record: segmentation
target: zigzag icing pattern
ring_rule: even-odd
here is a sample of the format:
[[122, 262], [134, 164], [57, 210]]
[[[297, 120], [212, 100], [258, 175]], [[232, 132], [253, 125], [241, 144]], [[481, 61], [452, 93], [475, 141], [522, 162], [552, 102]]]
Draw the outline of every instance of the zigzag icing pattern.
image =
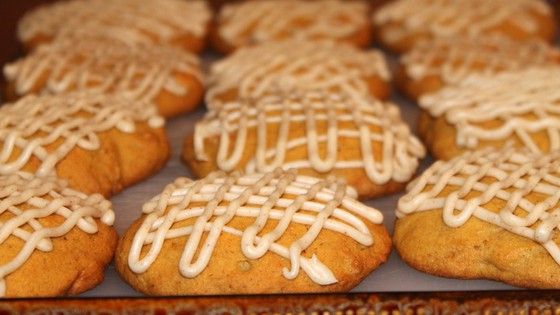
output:
[[[178, 267], [183, 277], [194, 278], [205, 269], [212, 257], [216, 243], [222, 233], [227, 233], [239, 236], [243, 254], [249, 259], [257, 259], [269, 252], [289, 260], [291, 267], [282, 269], [283, 275], [289, 279], [295, 279], [301, 268], [316, 284], [327, 285], [338, 281], [332, 271], [313, 254], [311, 258], [303, 257], [301, 253], [312, 244], [321, 230], [326, 229], [343, 234], [365, 246], [372, 246], [375, 240], [361, 218], [381, 225], [384, 216], [378, 211], [362, 204], [346, 196], [346, 186], [344, 181], [334, 179], [322, 180], [297, 175], [294, 170], [286, 171], [277, 169], [272, 172], [263, 174], [246, 175], [236, 172], [229, 176], [216, 172], [203, 179], [195, 181], [182, 177], [166, 187], [162, 194], [155, 197], [144, 205], [143, 210], [147, 215], [134, 237], [128, 260], [129, 267], [136, 273], [144, 273], [158, 256], [166, 239], [189, 235]], [[287, 247], [277, 243], [291, 224], [302, 224], [308, 226], [307, 232]], [[255, 222], [242, 231], [227, 225], [236, 216], [256, 219]], [[261, 236], [257, 236], [269, 220], [279, 221], [275, 228]], [[175, 228], [174, 224], [192, 218], [197, 218], [194, 224]], [[189, 208], [192, 202], [203, 202], [205, 206]], [[209, 233], [202, 244], [201, 237], [203, 233]], [[147, 252], [140, 257], [143, 248], [148, 248]], [[297, 196], [291, 199], [285, 195]]]

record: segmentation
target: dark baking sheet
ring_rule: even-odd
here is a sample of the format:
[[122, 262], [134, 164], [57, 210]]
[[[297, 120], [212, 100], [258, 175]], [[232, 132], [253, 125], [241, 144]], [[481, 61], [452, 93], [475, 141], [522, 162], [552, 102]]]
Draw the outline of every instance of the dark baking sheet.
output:
[[[349, 294], [287, 295], [212, 297], [188, 297], [156, 298], [146, 297], [132, 289], [120, 279], [112, 265], [107, 269], [105, 281], [98, 287], [77, 297], [61, 299], [20, 299], [0, 301], [0, 313], [36, 309], [50, 309], [57, 306], [66, 311], [76, 310], [102, 312], [123, 311], [131, 312], [151, 310], [164, 313], [168, 312], [203, 313], [212, 310], [222, 313], [302, 313], [353, 314], [404, 311], [411, 313], [439, 311], [467, 312], [474, 309], [499, 310], [515, 310], [528, 314], [535, 310], [547, 310], [554, 314], [560, 312], [560, 291], [532, 291], [519, 289], [499, 282], [480, 280], [459, 280], [436, 277], [418, 272], [404, 264], [393, 250], [388, 262], [375, 271]], [[155, 176], [126, 190], [112, 199], [116, 216], [115, 226], [120, 235], [130, 223], [140, 215], [141, 204], [162, 191], [165, 185], [171, 182], [178, 176], [191, 176], [179, 159], [183, 138], [193, 129], [194, 123], [204, 115], [204, 107], [195, 112], [169, 120], [166, 125], [172, 148], [172, 155], [166, 167]], [[38, 4], [51, 1], [31, 0], [16, 2], [0, 0], [0, 44], [0, 61], [2, 65], [15, 59], [23, 53], [15, 38], [15, 27], [17, 19], [28, 9]], [[395, 218], [394, 211], [399, 194], [365, 202], [381, 210], [385, 216], [384, 223], [391, 232]], [[400, 105], [403, 117], [414, 129], [418, 108], [394, 92], [392, 100]], [[422, 162], [422, 170], [432, 162], [429, 157]], [[208, 53], [204, 58], [208, 61], [216, 57]]]

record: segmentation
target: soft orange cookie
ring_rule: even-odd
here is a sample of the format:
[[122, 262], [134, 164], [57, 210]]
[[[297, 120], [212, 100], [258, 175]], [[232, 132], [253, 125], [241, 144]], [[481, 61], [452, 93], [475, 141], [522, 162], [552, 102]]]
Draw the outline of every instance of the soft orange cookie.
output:
[[116, 231], [111, 227], [115, 218], [110, 202], [98, 194], [87, 195], [69, 188], [66, 182], [53, 176], [39, 178], [30, 173], [17, 172], [10, 175], [0, 175], [0, 297], [12, 298], [75, 295], [90, 289], [102, 282], [105, 268], [112, 259], [118, 241]]
[[400, 257], [407, 263], [420, 271], [440, 276], [463, 279], [474, 279], [481, 278], [501, 281], [520, 287], [547, 289], [560, 289], [560, 234], [558, 228], [560, 224], [560, 150], [541, 155], [509, 147], [504, 149], [488, 148], [479, 151], [466, 153], [448, 162], [438, 161], [408, 186], [408, 193], [399, 199], [393, 240]]
[[21, 170], [34, 173], [41, 178], [56, 173], [59, 177], [68, 181], [72, 187], [85, 193], [100, 193], [107, 197], [155, 173], [163, 167], [169, 156], [169, 147], [164, 127], [164, 119], [157, 114], [157, 109], [152, 105], [138, 101], [133, 102], [119, 95], [78, 92], [68, 94], [41, 96], [29, 95], [14, 103], [4, 105], [0, 107], [0, 174], [7, 175]]
[[417, 43], [423, 40], [444, 37], [464, 36], [475, 37], [497, 34], [520, 40], [535, 39], [540, 39], [551, 42], [555, 39], [556, 28], [553, 10], [545, 0], [442, 0], [438, 1], [430, 0], [397, 0], [388, 3], [374, 13], [373, 22], [379, 41], [385, 46], [395, 52], [404, 52], [410, 49]]
[[228, 176], [218, 171], [199, 181], [180, 178], [143, 206], [144, 214], [129, 227], [119, 243], [115, 258], [115, 265], [122, 278], [137, 290], [150, 295], [200, 295], [341, 292], [349, 291], [386, 260], [391, 249], [389, 234], [384, 226], [382, 213], [349, 197], [343, 180], [333, 178], [322, 180], [298, 175], [294, 170], [288, 171], [277, 169], [270, 173], [243, 175], [237, 172]]
[[234, 53], [212, 64], [208, 80], [208, 92], [206, 96], [206, 103], [208, 107], [213, 107], [225, 102], [246, 98], [259, 98], [268, 94], [296, 92], [304, 92], [308, 90], [321, 90], [326, 92], [343, 93], [359, 97], [363, 95], [371, 95], [380, 99], [386, 99], [390, 93], [390, 85], [391, 73], [386, 59], [380, 51], [376, 50], [363, 51], [353, 46], [328, 40], [315, 41], [299, 40], [287, 40], [285, 41], [268, 43], [240, 49]]
[[205, 42], [206, 32], [212, 16], [212, 12], [206, 2], [201, 0], [161, 0], [157, 1], [127, 0], [112, 1], [100, 0], [67, 0], [42, 5], [35, 8], [24, 15], [18, 23], [17, 36], [27, 49], [31, 50], [44, 43], [49, 42], [58, 37], [109, 37], [131, 45], [156, 43], [176, 46], [188, 51], [199, 52], [203, 50]]
[[311, 40], [326, 39], [349, 43], [362, 48], [368, 47], [371, 42], [371, 24], [368, 18], [368, 7], [365, 2], [357, 1], [327, 0], [308, 1], [304, 0], [248, 0], [224, 5], [218, 14], [216, 24], [210, 35], [210, 39], [217, 50], [223, 53], [230, 53], [240, 47], [274, 41], [289, 39]]
[[448, 160], [466, 151], [479, 149], [488, 146], [500, 147], [509, 142], [514, 142], [515, 146], [524, 147], [536, 153], [546, 153], [560, 148], [560, 93], [560, 67], [551, 67], [547, 68], [534, 68], [508, 72], [487, 76], [472, 76], [456, 85], [444, 88], [433, 94], [429, 94], [420, 98], [419, 104], [422, 109], [418, 125], [419, 134], [433, 155], [438, 159]]
[[323, 178], [332, 175], [345, 178], [350, 186], [357, 190], [359, 198], [364, 199], [392, 193], [402, 190], [408, 181], [414, 176], [420, 160], [425, 154], [424, 148], [402, 120], [398, 106], [368, 98], [358, 98], [354, 99], [331, 93], [309, 93], [296, 96], [270, 96], [253, 102], [243, 101], [231, 102], [209, 111], [205, 117], [195, 125], [194, 132], [186, 137], [182, 158], [196, 177], [203, 177], [215, 170], [232, 171], [242, 169], [249, 173], [270, 171], [278, 167], [295, 168], [302, 174]]
[[399, 59], [399, 66], [395, 77], [395, 81], [400, 90], [416, 101], [421, 95], [435, 92], [443, 87], [457, 83], [473, 74], [480, 74], [489, 75], [501, 72], [528, 68], [537, 66], [560, 65], [560, 50], [540, 40], [517, 41], [501, 36], [464, 37], [459, 36], [439, 38], [428, 41], [424, 41], [416, 45]]
[[170, 117], [194, 110], [202, 101], [204, 90], [202, 73], [198, 57], [175, 47], [150, 45], [142, 46], [130, 46], [111, 39], [75, 38], [61, 38], [51, 43], [43, 45], [19, 60], [4, 66], [4, 73], [7, 83], [7, 96], [10, 101], [27, 94], [55, 94], [88, 90], [103, 93], [119, 93], [134, 100], [142, 100], [156, 105], [163, 117]]

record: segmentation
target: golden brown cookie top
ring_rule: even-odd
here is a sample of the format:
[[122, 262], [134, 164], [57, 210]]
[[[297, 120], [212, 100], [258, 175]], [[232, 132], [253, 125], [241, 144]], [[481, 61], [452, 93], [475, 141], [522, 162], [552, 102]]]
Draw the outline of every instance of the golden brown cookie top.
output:
[[293, 38], [308, 40], [325, 38], [342, 39], [352, 35], [364, 27], [369, 27], [369, 22], [367, 16], [368, 8], [365, 2], [357, 1], [324, 0], [316, 1], [293, 0], [255, 0], [223, 5], [217, 19], [219, 24], [218, 34], [228, 45], [237, 47], [278, 40]]
[[[188, 91], [178, 80], [175, 74], [180, 73], [188, 74], [203, 82], [198, 56], [170, 46], [162, 46], [148, 45], [136, 47], [115, 40], [98, 38], [61, 38], [51, 43], [43, 45], [19, 60], [4, 66], [4, 75], [8, 82], [13, 82], [16, 94], [41, 93], [56, 94], [73, 90], [87, 90], [99, 92], [117, 92], [136, 100], [140, 99], [153, 102], [156, 96], [163, 90], [179, 96], [185, 95]], [[41, 83], [40, 91], [36, 90], [39, 83]]]
[[[11, 239], [19, 239], [24, 243], [15, 254], [7, 253], [0, 255], [0, 298], [6, 294], [6, 277], [22, 266], [35, 251], [47, 252], [56, 251], [52, 243], [52, 239], [62, 237], [72, 229], [77, 228], [88, 234], [95, 234], [98, 230], [97, 220], [106, 225], [111, 226], [115, 219], [111, 203], [99, 194], [87, 195], [69, 188], [66, 182], [53, 176], [38, 178], [29, 173], [17, 172], [10, 175], [0, 175], [0, 245], [4, 244]], [[48, 220], [52, 217], [56, 217], [60, 220]], [[48, 269], [54, 266], [43, 266]]]
[[230, 90], [236, 89], [238, 98], [258, 98], [270, 93], [313, 90], [335, 91], [352, 94], [369, 95], [366, 78], [379, 77], [383, 81], [388, 82], [391, 77], [390, 71], [385, 57], [380, 51], [374, 50], [363, 51], [350, 45], [327, 40], [313, 42], [302, 40], [288, 40], [280, 42], [263, 44], [238, 50], [231, 55], [214, 63], [211, 67], [208, 82], [209, 90], [205, 100], [210, 107], [218, 105], [217, 96]]
[[100, 141], [98, 133], [115, 128], [121, 132], [133, 133], [138, 122], [146, 123], [153, 128], [158, 128], [164, 126], [164, 119], [157, 114], [157, 109], [150, 104], [139, 101], [132, 102], [120, 95], [81, 92], [58, 95], [39, 96], [33, 95], [27, 96], [14, 103], [4, 105], [0, 107], [0, 174], [11, 174], [22, 169], [30, 159], [37, 158], [40, 162], [40, 167], [36, 170], [37, 175], [43, 177], [52, 173], [57, 163], [76, 147], [88, 150], [97, 150], [100, 146]]
[[[248, 101], [231, 102], [208, 112], [204, 119], [195, 125], [194, 142], [194, 149], [197, 159], [206, 160], [205, 139], [212, 137], [220, 137], [216, 161], [218, 169], [230, 172], [238, 165], [246, 146], [254, 142], [248, 139], [249, 130], [254, 129], [258, 139], [255, 144], [256, 155], [247, 162], [245, 169], [248, 173], [273, 171], [276, 167], [293, 168], [308, 168], [323, 173], [336, 169], [363, 169], [371, 181], [378, 184], [383, 184], [391, 180], [406, 182], [411, 178], [425, 152], [424, 148], [402, 120], [398, 107], [391, 103], [378, 101], [372, 98], [358, 97], [352, 98], [337, 94], [314, 92], [299, 94], [269, 96], [252, 102]], [[359, 140], [359, 150], [351, 150], [352, 154], [343, 158], [340, 152], [344, 147], [343, 138]], [[298, 147], [305, 148], [306, 155], [296, 160], [286, 158], [286, 151]], [[229, 140], [232, 133], [236, 134], [235, 142]], [[303, 123], [305, 129], [291, 127]], [[318, 147], [325, 147], [323, 154]], [[379, 152], [374, 149], [375, 145], [379, 147]]]
[[[486, 35], [499, 29], [504, 25], [510, 25], [526, 34], [533, 34], [538, 37], [541, 27], [537, 16], [552, 17], [552, 10], [545, 0], [497, 0], [493, 1], [479, 0], [396, 0], [385, 5], [374, 13], [374, 24], [378, 26], [387, 24], [396, 23], [400, 26], [382, 32], [383, 39], [389, 43], [395, 43], [420, 32], [426, 33], [431, 37], [442, 37], [459, 35], [474, 36]], [[504, 35], [508, 32], [504, 27]]]
[[[332, 178], [323, 180], [298, 175], [294, 170], [286, 171], [277, 169], [268, 173], [246, 175], [236, 172], [227, 176], [220, 172], [216, 172], [203, 179], [195, 181], [182, 177], [166, 187], [162, 194], [155, 197], [144, 205], [143, 210], [146, 214], [141, 227], [136, 231], [128, 259], [128, 266], [136, 273], [145, 272], [159, 255], [163, 243], [167, 239], [187, 236], [178, 268], [183, 277], [194, 278], [204, 270], [213, 256], [222, 254], [214, 252], [214, 247], [222, 234], [227, 233], [239, 236], [243, 254], [249, 259], [258, 259], [267, 253], [271, 252], [290, 261], [291, 266], [282, 270], [271, 270], [271, 272], [282, 272], [285, 278], [294, 279], [302, 269], [315, 283], [325, 285], [337, 282], [336, 275], [312, 253], [303, 253], [314, 241], [319, 233], [324, 229], [340, 233], [365, 246], [372, 246], [376, 241], [364, 221], [381, 224], [384, 216], [378, 210], [368, 207], [347, 196], [345, 181]], [[289, 233], [289, 226], [301, 224], [308, 226], [307, 232], [295, 238], [293, 242], [287, 244], [278, 241], [284, 234]], [[254, 218], [254, 222], [243, 229], [228, 225], [237, 216], [248, 218]], [[275, 228], [265, 233], [261, 231], [268, 221], [278, 222]], [[149, 246], [149, 253], [140, 258], [141, 250]], [[186, 225], [180, 223], [193, 218], [197, 219]]]
[[23, 16], [18, 25], [17, 33], [20, 40], [24, 42], [30, 41], [39, 36], [45, 36], [51, 38], [72, 35], [79, 37], [86, 35], [102, 37], [110, 37], [129, 44], [169, 43], [185, 34], [190, 34], [197, 37], [205, 37], [207, 25], [211, 17], [211, 12], [205, 1], [199, 0], [184, 1], [180, 0], [145, 1], [141, 0], [119, 0], [115, 1], [97, 0], [70, 0], [68, 1], [61, 1], [37, 7]]
[[[560, 98], [559, 90], [560, 86], [560, 67], [549, 67], [547, 68], [533, 68], [487, 76], [481, 75], [473, 75], [455, 85], [444, 88], [435, 93], [422, 96], [419, 102], [420, 107], [426, 111], [433, 117], [444, 117], [446, 121], [457, 129], [455, 142], [459, 146], [473, 150], [480, 141], [494, 141], [515, 138], [519, 139], [522, 145], [537, 153], [554, 150], [560, 148], [560, 118], [559, 114]], [[548, 140], [548, 147], [544, 148], [535, 142], [535, 138], [529, 135], [541, 131]]]
[[559, 264], [560, 262], [560, 251], [557, 234], [560, 221], [559, 214], [560, 180], [560, 151], [557, 150], [543, 155], [532, 153], [524, 149], [514, 149], [508, 146], [502, 149], [490, 148], [464, 154], [446, 162], [440, 161], [435, 163], [419, 177], [409, 185], [407, 194], [398, 201], [397, 216], [401, 217], [417, 212], [442, 209], [443, 220], [448, 226], [458, 227], [474, 217], [507, 230], [513, 233], [533, 240], [542, 245]]
[[490, 36], [469, 37], [459, 36], [438, 38], [428, 41], [422, 41], [401, 57], [400, 61], [408, 77], [414, 80], [421, 80], [432, 75], [437, 76], [447, 84], [457, 83], [473, 73], [486, 74], [492, 74], [508, 70], [515, 70], [535, 66], [560, 63], [560, 51], [544, 41], [536, 40], [530, 40], [521, 42], [513, 40], [503, 36]]

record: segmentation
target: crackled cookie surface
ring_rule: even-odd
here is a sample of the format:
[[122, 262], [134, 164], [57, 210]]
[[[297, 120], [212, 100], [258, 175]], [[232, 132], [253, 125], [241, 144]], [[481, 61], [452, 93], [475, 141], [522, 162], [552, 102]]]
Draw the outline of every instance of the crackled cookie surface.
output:
[[417, 100], [423, 94], [433, 93], [446, 86], [456, 84], [470, 75], [477, 74], [491, 75], [506, 71], [525, 69], [535, 67], [560, 66], [560, 51], [546, 42], [539, 40], [517, 41], [501, 36], [482, 36], [480, 37], [463, 37], [439, 38], [429, 41], [425, 41], [418, 44], [400, 58], [395, 81], [400, 90], [413, 99]]
[[373, 19], [374, 27], [381, 43], [392, 50], [398, 52], [405, 52], [422, 40], [440, 37], [452, 37], [458, 35], [476, 37], [496, 34], [520, 40], [535, 39], [541, 39], [549, 42], [553, 41], [556, 30], [553, 12], [549, 4], [542, 0], [497, 0], [493, 1], [477, 0], [396, 0], [388, 3], [374, 13]]
[[251, 0], [224, 5], [218, 14], [215, 30], [211, 35], [211, 39], [215, 48], [224, 53], [229, 53], [240, 47], [289, 39], [311, 40], [326, 39], [349, 43], [359, 47], [369, 47], [371, 38], [370, 23], [368, 17], [368, 8], [366, 3], [357, 1], [323, 0], [316, 1], [294, 0]]
[[98, 194], [87, 195], [69, 188], [66, 182], [53, 176], [38, 178], [29, 173], [18, 172], [8, 175], [0, 175], [0, 297], [39, 297], [75, 295], [92, 288], [103, 281], [104, 270], [111, 260], [117, 243], [117, 234], [111, 226], [114, 220], [114, 214], [111, 208], [111, 203]]
[[413, 267], [427, 273], [441, 276], [466, 279], [483, 278], [501, 281], [517, 286], [533, 288], [560, 288], [560, 241], [558, 227], [560, 223], [560, 150], [541, 155], [520, 149], [508, 147], [504, 149], [487, 148], [473, 153], [467, 153], [447, 162], [437, 162], [407, 187], [409, 192], [398, 201], [397, 219], [393, 237], [395, 246], [402, 259]]
[[98, 0], [69, 0], [46, 4], [37, 7], [25, 14], [18, 23], [17, 37], [29, 50], [50, 41], [58, 37], [95, 37], [112, 38], [130, 45], [145, 44], [170, 44], [184, 49], [188, 51], [198, 52], [202, 51], [207, 30], [211, 17], [211, 12], [205, 1], [197, 0], [188, 1], [176, 0], [149, 1], [137, 0], [120, 0], [116, 1]]
[[149, 104], [138, 101], [132, 102], [118, 95], [79, 92], [61, 95], [38, 96], [32, 95], [25, 97], [14, 103], [6, 104], [0, 107], [0, 174], [7, 175], [19, 171], [33, 172], [40, 177], [56, 174], [70, 183], [72, 187], [86, 193], [100, 193], [107, 196], [120, 191], [124, 188], [151, 175], [163, 167], [169, 155], [169, 149], [166, 135], [163, 127], [164, 121], [155, 108]]
[[560, 87], [560, 67], [548, 67], [506, 72], [488, 76], [472, 76], [456, 85], [447, 87], [433, 94], [429, 94], [420, 98], [419, 104], [422, 110], [418, 126], [419, 134], [435, 157], [439, 159], [449, 159], [466, 151], [488, 146], [500, 147], [512, 140], [516, 146], [525, 147], [536, 153], [546, 153], [560, 148], [560, 95], [558, 91]]
[[342, 176], [357, 190], [361, 199], [391, 193], [402, 189], [415, 173], [420, 160], [424, 155], [424, 147], [411, 133], [407, 125], [402, 121], [399, 110], [394, 104], [377, 101], [371, 98], [350, 99], [337, 94], [307, 93], [299, 96], [272, 96], [253, 102], [232, 102], [208, 112], [204, 119], [197, 123], [193, 134], [188, 135], [185, 141], [183, 159], [195, 176], [202, 177], [215, 170], [230, 172], [237, 169], [243, 169], [249, 173], [270, 171], [277, 167], [297, 168], [301, 174], [323, 177], [330, 175]]
[[221, 172], [216, 172], [203, 179], [195, 181], [181, 177], [143, 206], [144, 213], [125, 233], [119, 244], [116, 256], [116, 267], [123, 278], [137, 290], [152, 295], [284, 293], [348, 291], [386, 260], [391, 246], [388, 234], [382, 223], [383, 215], [377, 210], [366, 206], [349, 197], [344, 181], [332, 178], [322, 180], [298, 175], [294, 170], [286, 171], [278, 169], [268, 173], [246, 175], [236, 172], [228, 176]]
[[141, 100], [155, 104], [163, 116], [168, 117], [191, 111], [197, 107], [202, 100], [203, 90], [203, 79], [199, 61], [197, 56], [174, 47], [149, 45], [137, 46], [129, 46], [124, 43], [110, 39], [74, 38], [61, 38], [49, 44], [45, 44], [19, 60], [4, 66], [4, 75], [8, 83], [7, 95], [14, 99], [23, 95], [35, 93], [40, 94], [58, 94], [67, 92], [88, 90], [103, 93], [119, 93], [135, 100]]
[[376, 50], [363, 51], [350, 45], [342, 44], [327, 40], [313, 42], [301, 40], [287, 40], [276, 43], [269, 43], [241, 49], [229, 56], [212, 64], [208, 80], [208, 92], [206, 98], [206, 103], [208, 107], [218, 106], [222, 103], [238, 99], [255, 98], [260, 98], [269, 94], [295, 92], [304, 92], [308, 90], [318, 90], [326, 92], [343, 93], [356, 97], [363, 95], [372, 95], [380, 99], [386, 99], [390, 92], [389, 82], [392, 77], [386, 59], [380, 51]]

